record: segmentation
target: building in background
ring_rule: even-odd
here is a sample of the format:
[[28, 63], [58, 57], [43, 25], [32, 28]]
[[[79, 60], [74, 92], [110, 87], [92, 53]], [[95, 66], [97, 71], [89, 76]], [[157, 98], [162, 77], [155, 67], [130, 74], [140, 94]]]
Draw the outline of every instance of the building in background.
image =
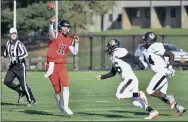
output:
[[184, 1], [178, 0], [180, 1], [117, 1], [117, 4], [111, 11], [104, 15], [103, 22], [101, 20], [101, 16], [92, 16], [92, 18], [94, 22], [89, 25], [89, 26], [90, 31], [101, 31], [101, 26], [103, 26], [103, 30], [116, 29], [120, 29], [141, 28], [188, 28], [188, 1]]

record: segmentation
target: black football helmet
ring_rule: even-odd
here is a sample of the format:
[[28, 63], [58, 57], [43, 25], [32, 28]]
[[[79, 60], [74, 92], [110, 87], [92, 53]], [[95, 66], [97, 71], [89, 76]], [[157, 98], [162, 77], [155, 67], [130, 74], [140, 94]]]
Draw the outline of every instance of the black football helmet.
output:
[[114, 50], [115, 49], [120, 47], [120, 41], [116, 39], [112, 39], [110, 40], [109, 40], [106, 46], [106, 51], [108, 55], [111, 55]]
[[[70, 23], [66, 20], [61, 20], [58, 24], [58, 31], [61, 32], [63, 33], [61, 34], [65, 34], [65, 35], [70, 33], [70, 29], [71, 27]], [[66, 29], [62, 29], [62, 27], [68, 27]]]
[[157, 37], [155, 33], [151, 32], [147, 32], [147, 34], [146, 32], [142, 38], [143, 40], [143, 46], [145, 46], [147, 48], [148, 47], [153, 43], [157, 41]]

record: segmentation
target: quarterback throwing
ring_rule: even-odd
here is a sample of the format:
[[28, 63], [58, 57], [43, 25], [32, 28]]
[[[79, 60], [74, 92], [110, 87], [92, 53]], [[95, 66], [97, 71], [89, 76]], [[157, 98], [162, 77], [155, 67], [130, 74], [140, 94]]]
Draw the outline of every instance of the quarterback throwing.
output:
[[[73, 37], [69, 35], [70, 31], [70, 24], [67, 20], [63, 20], [58, 23], [58, 32], [54, 32], [53, 27], [53, 23], [55, 22], [55, 18], [53, 17], [52, 16], [49, 28], [49, 40], [50, 38], [47, 54], [47, 65], [46, 70], [47, 68], [47, 73], [43, 76], [45, 77], [49, 77], [55, 91], [56, 95], [57, 102], [60, 110], [64, 111], [65, 113], [69, 115], [73, 115], [73, 113], [70, 109], [68, 105], [69, 103], [69, 78], [66, 66], [66, 60], [67, 54], [69, 50], [75, 55], [78, 53], [78, 46], [79, 38], [80, 37], [76, 36]], [[63, 88], [63, 97], [62, 99], [61, 90], [61, 85]], [[65, 104], [63, 105], [62, 106], [62, 101]]]

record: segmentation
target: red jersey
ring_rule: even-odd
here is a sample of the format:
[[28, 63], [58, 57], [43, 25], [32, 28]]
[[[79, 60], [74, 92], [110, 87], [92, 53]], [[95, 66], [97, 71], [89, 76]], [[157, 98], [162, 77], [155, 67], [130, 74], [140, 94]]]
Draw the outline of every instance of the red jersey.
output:
[[60, 33], [62, 32], [58, 32], [57, 38], [56, 38], [53, 40], [49, 42], [47, 54], [47, 63], [52, 62], [58, 63], [62, 63], [65, 64], [66, 62], [66, 60], [67, 54], [69, 50], [69, 46], [71, 46], [73, 38], [70, 36], [69, 35], [65, 36]]

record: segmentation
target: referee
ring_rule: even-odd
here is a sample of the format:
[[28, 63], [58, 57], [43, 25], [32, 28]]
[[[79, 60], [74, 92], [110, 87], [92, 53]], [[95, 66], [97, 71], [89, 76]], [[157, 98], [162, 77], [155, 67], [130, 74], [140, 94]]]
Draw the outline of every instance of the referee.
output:
[[[28, 55], [27, 51], [25, 47], [22, 42], [17, 39], [17, 29], [15, 28], [11, 28], [9, 32], [10, 34], [10, 40], [7, 42], [5, 51], [4, 52], [4, 58], [9, 57], [10, 61], [10, 65], [4, 80], [4, 84], [11, 89], [15, 91], [19, 94], [18, 101], [18, 103], [21, 103], [24, 96], [27, 98], [28, 102], [27, 106], [33, 106], [37, 103], [33, 95], [31, 90], [27, 84], [26, 81], [26, 66], [25, 57], [29, 56]], [[19, 81], [19, 85], [16, 85], [13, 81], [16, 77]], [[20, 88], [21, 85], [22, 91]]]

